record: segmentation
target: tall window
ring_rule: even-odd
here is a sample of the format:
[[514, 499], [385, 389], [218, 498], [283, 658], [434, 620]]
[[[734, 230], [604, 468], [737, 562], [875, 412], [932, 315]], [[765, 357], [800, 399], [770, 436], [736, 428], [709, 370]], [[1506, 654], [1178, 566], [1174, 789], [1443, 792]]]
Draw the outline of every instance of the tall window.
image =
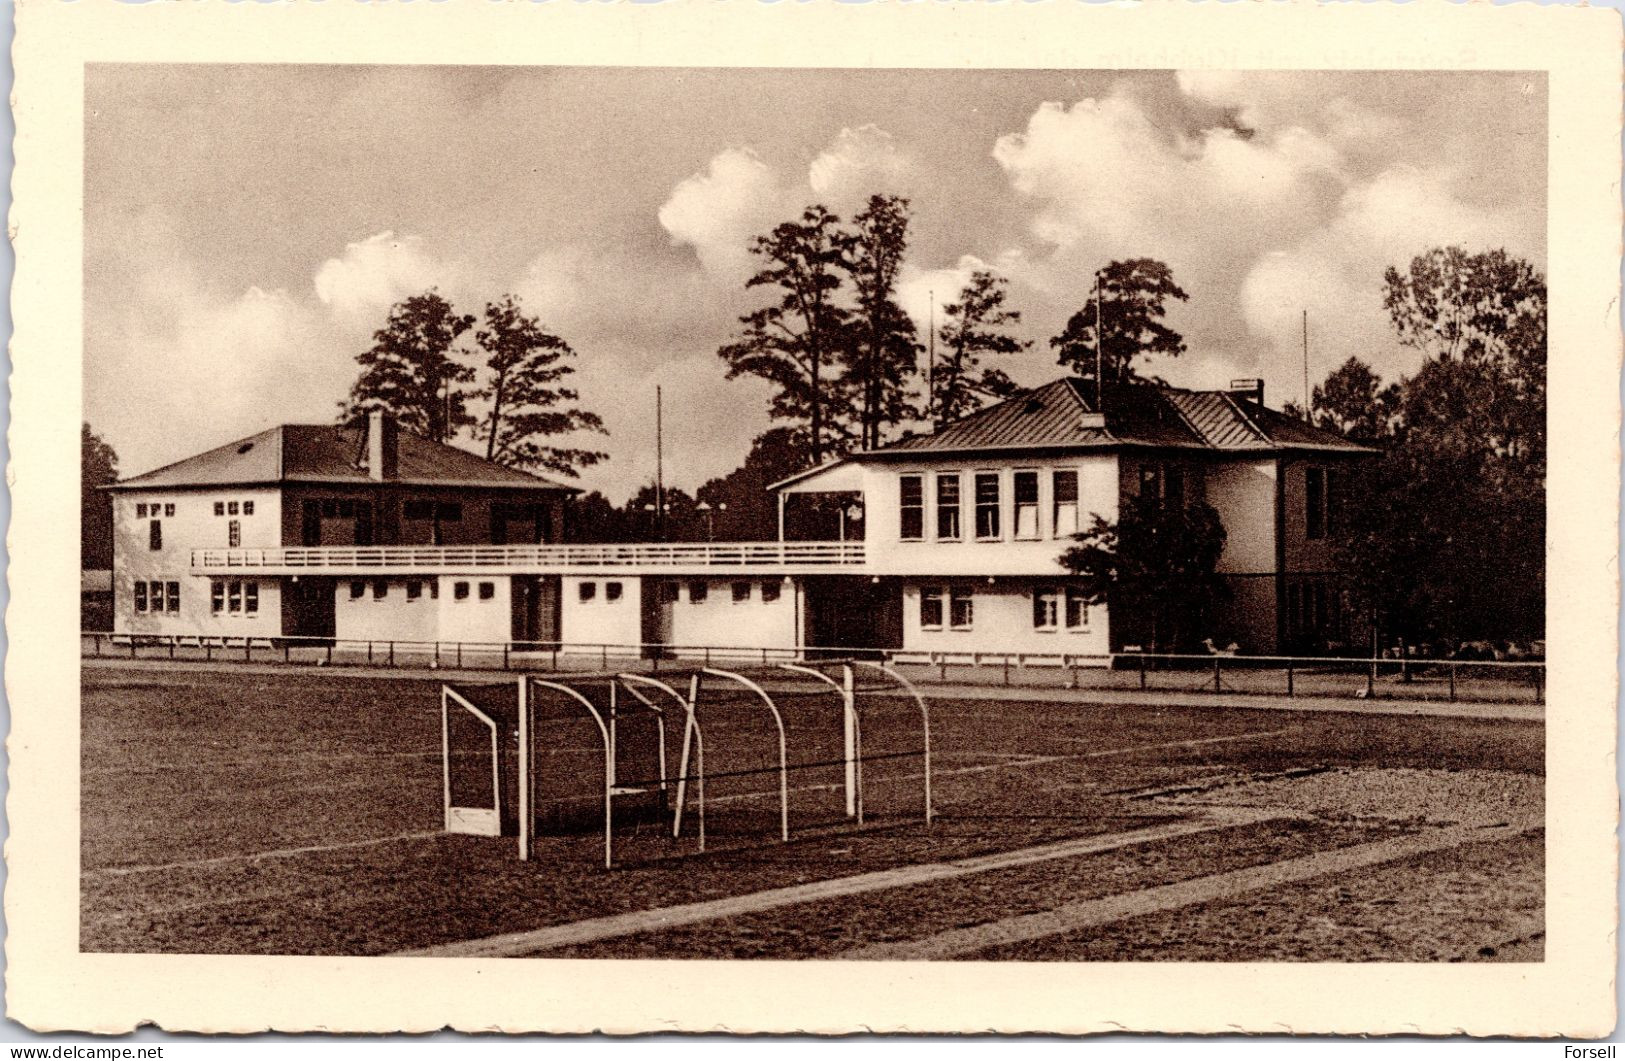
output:
[[[250, 515], [254, 514], [254, 501], [250, 500], [247, 500], [242, 503], [242, 515]], [[166, 515], [169, 514], [166, 509]]]
[[1018, 470], [1013, 474], [1013, 488], [1015, 512], [1015, 538], [1023, 540], [1039, 539], [1039, 490], [1038, 471]]
[[736, 581], [731, 584], [731, 595], [733, 603], [748, 603], [751, 597], [751, 583], [747, 581]]
[[925, 629], [941, 629], [944, 624], [944, 594], [941, 588], [934, 587], [923, 587], [920, 593], [920, 626]]
[[1046, 586], [1033, 589], [1033, 627], [1038, 630], [1053, 631], [1058, 629], [1060, 620], [1060, 594], [1056, 587]]
[[241, 544], [241, 525], [240, 520], [233, 519], [228, 522], [228, 546], [231, 548], [238, 548]]
[[230, 581], [227, 587], [228, 611], [233, 614], [242, 612], [242, 583], [238, 581]]
[[134, 603], [136, 612], [146, 612], [148, 609], [148, 587], [146, 582], [142, 581], [138, 581], [134, 583]]
[[235, 515], [239, 513], [239, 502], [235, 501], [230, 501], [227, 505], [227, 511], [228, 515]]
[[1053, 533], [1056, 538], [1070, 537], [1079, 531], [1078, 514], [1079, 493], [1078, 486], [1078, 472], [1074, 469], [1052, 471], [1053, 504]]
[[970, 630], [973, 626], [974, 615], [973, 606], [973, 597], [970, 589], [955, 587], [950, 589], [949, 597], [950, 611], [950, 626], [956, 630]]
[[244, 583], [245, 612], [249, 614], [257, 613], [259, 606], [258, 583], [253, 581]]
[[1324, 538], [1326, 533], [1326, 474], [1324, 469], [1319, 467], [1308, 467], [1305, 472], [1306, 538], [1312, 540]]
[[154, 519], [149, 522], [149, 549], [153, 551], [158, 551], [162, 549], [163, 540], [162, 533], [162, 525], [161, 520]]
[[937, 500], [937, 539], [942, 540], [957, 540], [961, 537], [960, 486], [960, 476], [956, 473], [938, 474], [936, 481]]
[[223, 611], [225, 606], [225, 583], [217, 580], [211, 583], [211, 613], [218, 614]]
[[996, 472], [978, 472], [974, 478], [975, 501], [976, 537], [980, 540], [998, 540], [1001, 536], [1000, 513], [1000, 474]]
[[899, 480], [900, 492], [900, 526], [899, 537], [906, 541], [915, 541], [922, 540], [924, 536], [924, 513], [923, 476], [917, 475], [902, 475]]
[[170, 613], [178, 613], [180, 609], [180, 585], [178, 581], [170, 581], [165, 583], [166, 597], [166, 603], [165, 610]]
[[1067, 587], [1064, 592], [1065, 622], [1068, 631], [1077, 631], [1087, 629], [1088, 625], [1088, 603], [1081, 590], [1075, 587]]

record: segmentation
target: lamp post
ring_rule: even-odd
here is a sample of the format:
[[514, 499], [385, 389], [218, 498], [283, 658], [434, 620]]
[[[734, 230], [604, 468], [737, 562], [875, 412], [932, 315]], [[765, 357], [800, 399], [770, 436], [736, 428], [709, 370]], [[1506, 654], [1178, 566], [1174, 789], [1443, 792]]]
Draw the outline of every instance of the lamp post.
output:
[[708, 541], [714, 541], [714, 513], [719, 512], [726, 512], [728, 505], [724, 502], [719, 502], [715, 507], [707, 502], [702, 501], [696, 506], [696, 510], [704, 514], [706, 520]]
[[665, 516], [669, 516], [672, 507], [669, 502], [658, 506], [654, 503], [645, 503], [642, 507], [644, 511], [654, 515], [654, 528], [657, 539], [664, 541], [664, 532]]

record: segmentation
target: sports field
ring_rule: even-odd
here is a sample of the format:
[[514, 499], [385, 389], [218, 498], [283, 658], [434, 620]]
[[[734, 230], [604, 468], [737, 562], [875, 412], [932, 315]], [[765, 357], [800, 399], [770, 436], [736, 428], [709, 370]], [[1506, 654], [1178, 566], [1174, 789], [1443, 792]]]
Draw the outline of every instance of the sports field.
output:
[[715, 786], [716, 833], [705, 855], [647, 825], [625, 831], [625, 865], [603, 870], [601, 832], [542, 837], [536, 862], [518, 862], [514, 840], [442, 834], [440, 682], [307, 672], [151, 671], [87, 665], [82, 682], [82, 948], [90, 951], [590, 957], [1103, 960], [1541, 960], [1543, 952], [1543, 725], [1530, 721], [1194, 706], [1091, 704], [1087, 690], [1068, 700], [932, 698], [935, 823], [918, 822], [919, 761], [902, 756], [874, 767], [872, 812], [862, 829], [839, 824], [825, 775], [792, 774], [793, 841], [785, 845], [751, 816], [778, 782], [767, 774]]

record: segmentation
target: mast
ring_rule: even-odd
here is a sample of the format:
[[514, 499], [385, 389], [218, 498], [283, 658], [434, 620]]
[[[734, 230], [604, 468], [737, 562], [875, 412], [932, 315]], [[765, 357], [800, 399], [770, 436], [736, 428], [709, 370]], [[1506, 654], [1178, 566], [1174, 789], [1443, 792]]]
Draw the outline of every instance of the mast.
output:
[[1095, 278], [1095, 303], [1096, 315], [1095, 352], [1096, 412], [1102, 412], [1102, 362], [1102, 334], [1101, 283], [1098, 271]]
[[1304, 393], [1304, 412], [1306, 417], [1312, 421], [1309, 375], [1309, 354], [1307, 320], [1307, 310], [1304, 308], [1302, 316], [1303, 377]]
[[657, 535], [663, 542], [665, 534], [665, 513], [663, 483], [663, 423], [661, 386], [657, 384], [656, 391], [656, 433], [657, 455], [656, 496], [656, 517]]
[[933, 428], [936, 422], [932, 412], [934, 398], [934, 347], [935, 331], [934, 318], [935, 312], [934, 289], [928, 291], [929, 307], [928, 350], [927, 373], [926, 418]]

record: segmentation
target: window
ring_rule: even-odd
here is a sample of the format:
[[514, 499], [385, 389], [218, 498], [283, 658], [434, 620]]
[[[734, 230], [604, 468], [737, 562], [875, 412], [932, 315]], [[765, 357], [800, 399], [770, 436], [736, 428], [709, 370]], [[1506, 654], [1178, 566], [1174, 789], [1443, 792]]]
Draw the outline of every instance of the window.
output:
[[920, 626], [925, 629], [941, 629], [944, 624], [944, 594], [940, 588], [932, 587], [921, 588], [920, 599]]
[[1160, 496], [1160, 468], [1153, 464], [1144, 464], [1139, 468], [1139, 494], [1143, 497], [1152, 498]]
[[433, 502], [417, 500], [403, 502], [402, 513], [404, 519], [413, 520], [428, 520], [433, 518], [434, 512]]
[[[242, 515], [250, 515], [254, 514], [254, 508], [255, 502], [251, 500], [245, 500], [242, 504]], [[166, 512], [166, 515], [171, 513]]]
[[240, 613], [242, 609], [242, 583], [238, 581], [232, 581], [227, 584], [228, 612], [235, 614]]
[[1015, 512], [1015, 538], [1023, 540], [1033, 540], [1040, 537], [1039, 518], [1039, 484], [1037, 471], [1021, 470], [1013, 474], [1013, 488]]
[[479, 583], [479, 600], [490, 600], [494, 599], [494, 595], [495, 586], [493, 582], [483, 581]]
[[677, 602], [680, 597], [679, 585], [674, 582], [661, 582], [657, 591], [657, 600], [663, 604], [671, 604]]
[[708, 595], [708, 584], [703, 581], [694, 581], [689, 584], [689, 599], [691, 604], [696, 604], [706, 602]]
[[736, 604], [749, 602], [751, 595], [751, 583], [747, 581], [736, 581], [731, 584], [732, 601]]
[[578, 584], [578, 599], [584, 603], [592, 601], [596, 599], [597, 591], [597, 583], [590, 581], [584, 581]]
[[1082, 591], [1075, 587], [1067, 587], [1064, 596], [1066, 628], [1070, 631], [1078, 631], [1088, 629], [1088, 603]]
[[145, 518], [147, 515], [147, 505], [144, 503], [138, 503], [136, 507], [136, 514], [137, 518]]
[[978, 472], [974, 480], [976, 532], [977, 540], [995, 540], [1001, 537], [1000, 516], [1000, 474], [996, 472]]
[[406, 584], [406, 596], [409, 601], [421, 599], [422, 594], [422, 582], [415, 580], [409, 580]]
[[462, 505], [458, 503], [441, 502], [436, 505], [435, 513], [438, 520], [444, 522], [459, 522], [462, 517]]
[[1074, 469], [1052, 471], [1053, 511], [1052, 529], [1055, 538], [1068, 538], [1079, 532], [1078, 513], [1079, 492], [1078, 487], [1078, 472]]
[[354, 600], [363, 597], [365, 592], [365, 583], [361, 581], [350, 581], [349, 593], [350, 599]]
[[155, 519], [150, 521], [149, 526], [149, 549], [153, 551], [157, 551], [162, 549], [162, 525], [160, 520]]
[[429, 595], [431, 600], [438, 600], [439, 596], [439, 584], [437, 579], [431, 579], [428, 583]]
[[1053, 631], [1058, 629], [1060, 617], [1060, 594], [1054, 586], [1038, 587], [1033, 590], [1033, 625], [1036, 630]]
[[761, 589], [761, 596], [764, 603], [770, 603], [778, 600], [781, 595], [781, 583], [775, 580], [770, 580], [762, 582]]
[[1305, 538], [1311, 540], [1317, 540], [1325, 537], [1326, 525], [1326, 482], [1325, 469], [1318, 467], [1308, 467], [1305, 471], [1305, 503], [1306, 509]]
[[623, 594], [623, 584], [618, 581], [605, 582], [605, 600], [608, 602], [614, 602], [620, 600]]
[[239, 512], [239, 503], [236, 501], [232, 501], [227, 503], [227, 511], [228, 515], [237, 515]]
[[376, 580], [372, 583], [373, 597], [376, 601], [387, 598], [389, 585], [387, 581], [383, 580]]
[[228, 526], [228, 546], [231, 548], [238, 548], [241, 544], [241, 525], [239, 520], [234, 519], [229, 521]]
[[459, 581], [454, 584], [454, 599], [459, 601], [468, 599], [469, 594], [469, 582]]
[[218, 614], [223, 611], [225, 606], [225, 583], [217, 580], [211, 583], [211, 613]]
[[1183, 469], [1171, 466], [1164, 469], [1162, 499], [1168, 506], [1180, 508], [1184, 507], [1185, 485], [1185, 478]]
[[906, 541], [918, 541], [924, 538], [924, 508], [923, 477], [919, 475], [902, 475], [900, 479], [900, 524], [899, 537]]
[[180, 585], [178, 581], [165, 582], [166, 599], [165, 610], [170, 613], [178, 613], [180, 609]]
[[165, 503], [164, 508], [164, 517], [173, 517], [175, 514], [176, 507], [174, 503]]
[[143, 581], [137, 581], [134, 585], [134, 600], [136, 612], [140, 613], [148, 611], [148, 603], [147, 584]]
[[968, 630], [972, 628], [974, 616], [973, 597], [969, 588], [951, 588], [949, 595], [950, 611], [950, 626], [956, 630]]
[[216, 501], [214, 504], [214, 514], [216, 517], [225, 515], [225, 503], [222, 501]]
[[960, 506], [960, 482], [958, 473], [939, 474], [936, 479], [937, 501], [937, 539], [942, 540], [958, 540], [961, 535]]
[[251, 581], [244, 584], [245, 604], [245, 613], [254, 614], [258, 612], [259, 603], [258, 582]]

